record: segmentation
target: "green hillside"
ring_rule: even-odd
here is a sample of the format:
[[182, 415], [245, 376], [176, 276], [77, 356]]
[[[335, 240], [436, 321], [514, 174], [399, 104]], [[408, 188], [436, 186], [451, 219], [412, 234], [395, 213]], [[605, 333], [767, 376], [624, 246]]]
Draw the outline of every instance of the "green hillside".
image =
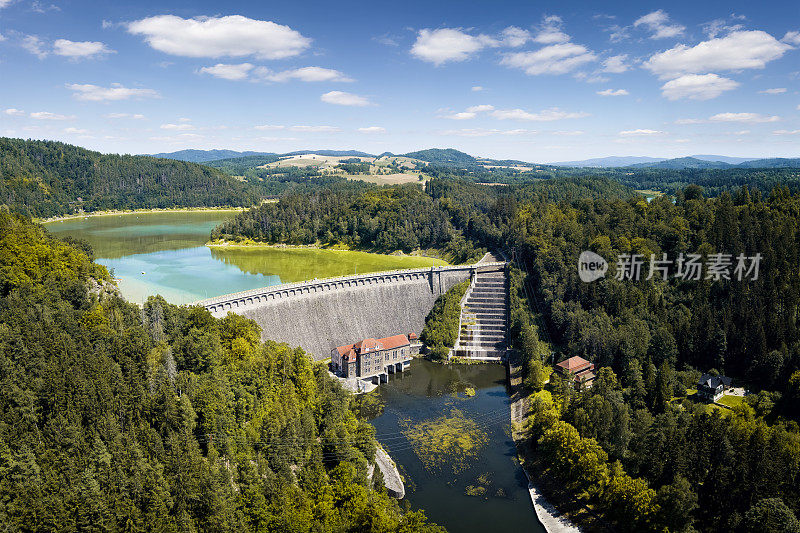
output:
[[46, 217], [72, 213], [79, 209], [88, 210], [217, 206], [221, 205], [246, 206], [257, 202], [258, 196], [249, 186], [235, 180], [218, 170], [193, 163], [142, 156], [105, 154], [58, 142], [0, 138], [0, 201], [16, 211], [35, 217]]

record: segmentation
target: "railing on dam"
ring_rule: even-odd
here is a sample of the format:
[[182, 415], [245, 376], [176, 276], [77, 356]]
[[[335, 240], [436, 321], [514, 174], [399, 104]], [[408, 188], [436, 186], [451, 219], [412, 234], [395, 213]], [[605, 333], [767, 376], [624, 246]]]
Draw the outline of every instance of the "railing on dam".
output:
[[192, 305], [201, 305], [213, 313], [219, 313], [253, 305], [257, 305], [290, 297], [311, 294], [383, 283], [392, 283], [417, 280], [421, 278], [431, 279], [434, 275], [450, 272], [468, 270], [472, 272], [502, 268], [506, 266], [507, 262], [493, 262], [474, 264], [397, 270], [313, 280], [269, 286], [215, 297], [198, 301]]

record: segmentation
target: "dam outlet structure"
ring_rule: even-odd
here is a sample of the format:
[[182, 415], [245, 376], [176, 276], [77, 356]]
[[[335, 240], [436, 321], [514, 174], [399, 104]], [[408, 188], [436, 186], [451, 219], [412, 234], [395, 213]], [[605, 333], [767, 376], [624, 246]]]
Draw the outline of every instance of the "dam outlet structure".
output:
[[328, 359], [333, 348], [367, 338], [386, 337], [397, 334], [420, 333], [424, 327], [425, 319], [437, 298], [458, 283], [473, 278], [480, 271], [505, 268], [506, 263], [498, 262], [389, 271], [278, 285], [225, 295], [196, 302], [218, 319], [230, 312], [252, 319], [262, 328], [262, 340], [271, 340], [301, 347], [316, 360]]

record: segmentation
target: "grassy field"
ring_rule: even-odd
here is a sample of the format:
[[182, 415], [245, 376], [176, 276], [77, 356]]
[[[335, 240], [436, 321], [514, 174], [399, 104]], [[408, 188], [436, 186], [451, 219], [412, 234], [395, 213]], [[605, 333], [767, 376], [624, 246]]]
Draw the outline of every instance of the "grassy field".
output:
[[424, 176], [422, 181], [419, 180], [419, 173], [413, 173], [409, 174], [405, 173], [395, 173], [382, 175], [378, 174], [362, 175], [348, 175], [347, 180], [355, 180], [364, 181], [381, 185], [395, 185], [409, 183], [416, 183], [422, 186], [431, 178]]
[[742, 405], [744, 402], [744, 398], [740, 396], [728, 395], [724, 395], [716, 402], [723, 405], [732, 408]]

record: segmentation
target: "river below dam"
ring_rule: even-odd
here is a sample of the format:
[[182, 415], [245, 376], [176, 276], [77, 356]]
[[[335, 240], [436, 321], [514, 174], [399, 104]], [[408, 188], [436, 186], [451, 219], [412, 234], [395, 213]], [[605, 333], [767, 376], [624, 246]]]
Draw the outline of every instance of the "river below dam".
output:
[[[378, 439], [397, 464], [406, 482], [406, 499], [413, 509], [423, 509], [431, 520], [454, 532], [481, 531], [544, 532], [533, 511], [527, 490], [527, 480], [516, 460], [515, 448], [510, 435], [509, 403], [503, 366], [492, 364], [466, 365], [442, 365], [415, 358], [409, 371], [391, 376], [389, 382], [359, 399], [363, 413], [375, 426]], [[204, 298], [281, 283], [373, 271], [430, 266], [430, 258], [386, 256], [359, 252], [280, 248], [211, 248], [204, 246], [213, 227], [236, 213], [220, 210], [205, 212], [165, 212], [99, 216], [52, 222], [45, 225], [54, 235], [86, 239], [94, 249], [97, 262], [113, 270], [124, 298], [140, 304], [149, 295], [160, 294], [172, 303], [183, 304]], [[437, 432], [457, 431], [469, 427], [469, 454], [445, 454], [436, 444]], [[413, 435], [434, 435], [433, 446], [421, 447]]]

